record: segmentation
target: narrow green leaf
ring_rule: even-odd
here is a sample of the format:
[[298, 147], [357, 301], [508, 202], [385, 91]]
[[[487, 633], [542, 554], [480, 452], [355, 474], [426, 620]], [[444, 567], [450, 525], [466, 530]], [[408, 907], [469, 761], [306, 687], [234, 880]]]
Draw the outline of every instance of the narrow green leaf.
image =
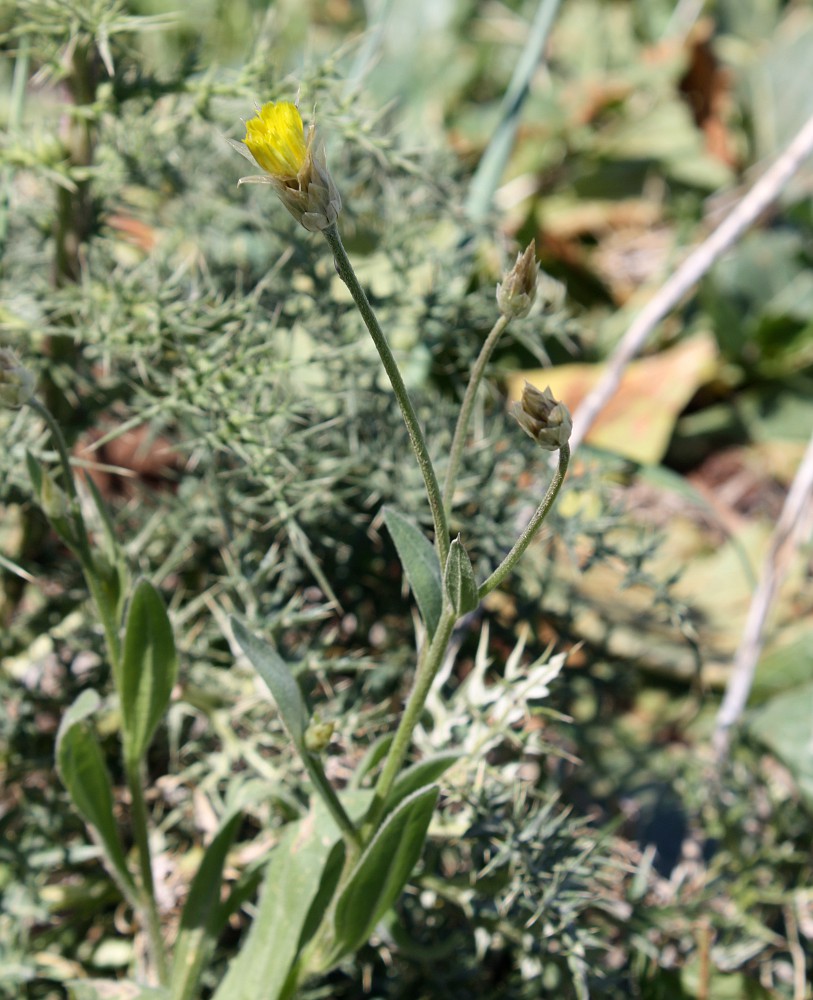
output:
[[384, 519], [395, 546], [430, 637], [434, 634], [440, 618], [442, 607], [442, 591], [440, 571], [434, 548], [421, 529], [411, 520], [392, 507], [384, 507]]
[[452, 607], [458, 616], [466, 614], [475, 609], [479, 605], [478, 589], [470, 559], [458, 535], [452, 542], [446, 564], [444, 585]]
[[306, 741], [306, 732], [309, 721], [309, 713], [298, 684], [289, 667], [269, 644], [251, 633], [233, 616], [231, 620], [234, 637], [272, 693], [283, 721], [318, 793], [348, 837], [355, 837], [356, 833], [325, 773], [319, 758], [309, 750]]
[[363, 780], [371, 773], [387, 754], [394, 739], [394, 732], [381, 735], [369, 746], [350, 779], [350, 787], [354, 789], [361, 788]]
[[236, 618], [232, 617], [231, 622], [234, 636], [241, 648], [270, 690], [276, 702], [281, 718], [299, 753], [303, 757], [308, 754], [303, 737], [309, 721], [309, 714], [298, 684], [289, 667], [272, 646], [252, 633]]
[[242, 812], [236, 809], [231, 816], [227, 816], [206, 851], [194, 879], [182, 914], [180, 931], [174, 948], [170, 992], [172, 1000], [191, 1000], [198, 995], [200, 973], [213, 952], [222, 927], [220, 920], [222, 913], [220, 898], [223, 870], [227, 854], [242, 819]]
[[403, 800], [387, 818], [362, 856], [337, 900], [334, 917], [334, 937], [341, 954], [350, 954], [367, 942], [377, 923], [398, 898], [422, 851], [431, 817], [438, 797], [438, 790], [435, 785], [420, 790]]
[[141, 579], [137, 584], [128, 610], [123, 651], [120, 692], [126, 757], [133, 763], [141, 759], [148, 748], [158, 724], [166, 711], [177, 673], [177, 659], [172, 629], [161, 596], [147, 580]]
[[56, 745], [56, 764], [61, 778], [76, 808], [88, 824], [96, 831], [112, 871], [120, 887], [131, 901], [137, 897], [136, 888], [128, 869], [113, 813], [113, 799], [110, 782], [101, 752], [88, 718], [97, 709], [100, 700], [98, 694], [91, 690], [85, 690], [64, 714], [58, 731]]
[[401, 773], [395, 782], [387, 802], [386, 811], [390, 811], [408, 796], [438, 780], [447, 770], [463, 756], [460, 752], [447, 751], [427, 758], [412, 765]]

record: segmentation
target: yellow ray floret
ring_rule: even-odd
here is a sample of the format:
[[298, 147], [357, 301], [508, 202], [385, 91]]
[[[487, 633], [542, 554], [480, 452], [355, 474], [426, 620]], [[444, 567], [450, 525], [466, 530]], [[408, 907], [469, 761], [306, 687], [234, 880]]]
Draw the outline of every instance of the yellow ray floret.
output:
[[296, 178], [303, 166], [308, 152], [305, 140], [303, 122], [297, 107], [291, 102], [270, 102], [263, 105], [257, 116], [246, 122], [246, 133], [245, 144], [259, 166], [273, 176], [279, 178]]

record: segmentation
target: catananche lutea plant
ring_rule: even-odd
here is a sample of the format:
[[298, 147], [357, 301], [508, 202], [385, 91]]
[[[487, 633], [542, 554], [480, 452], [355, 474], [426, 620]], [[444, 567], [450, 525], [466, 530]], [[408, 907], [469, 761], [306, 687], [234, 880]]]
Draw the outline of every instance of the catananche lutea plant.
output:
[[[328, 781], [320, 759], [334, 728], [310, 714], [291, 670], [271, 645], [232, 619], [233, 638], [267, 684], [315, 790], [308, 817], [286, 825], [269, 861], [253, 924], [214, 995], [215, 1000], [290, 1000], [308, 977], [328, 970], [364, 945], [401, 892], [420, 855], [438, 795], [437, 780], [459, 755], [450, 752], [406, 766], [413, 733], [449, 646], [455, 624], [508, 576], [548, 515], [563, 482], [569, 459], [570, 414], [550, 393], [527, 384], [514, 412], [522, 428], [544, 449], [558, 453], [558, 465], [541, 503], [513, 547], [485, 581], [478, 583], [461, 537], [449, 538], [448, 520], [475, 399], [496, 343], [512, 319], [528, 315], [537, 294], [539, 275], [532, 243], [497, 287], [498, 316], [474, 365], [462, 400], [442, 485], [397, 363], [347, 255], [338, 230], [341, 200], [314, 125], [307, 131], [294, 103], [264, 104], [246, 124], [245, 141], [234, 144], [262, 173], [239, 181], [271, 185], [287, 209], [308, 231], [322, 233], [376, 347], [404, 419], [414, 455], [422, 474], [433, 522], [433, 542], [404, 513], [388, 508], [384, 516], [417, 602], [423, 626], [411, 688], [395, 732], [372, 746], [348, 789], [339, 794]], [[8, 349], [0, 352], [0, 406], [17, 409], [28, 406], [45, 422], [56, 453], [58, 472], [31, 454], [27, 460], [35, 494], [54, 531], [79, 560], [102, 629], [119, 713], [123, 769], [129, 795], [129, 852], [119, 829], [113, 788], [93, 722], [105, 704], [97, 692], [85, 689], [63, 716], [57, 740], [57, 768], [73, 803], [85, 821], [108, 870], [144, 932], [135, 977], [162, 1000], [196, 1000], [202, 975], [228, 918], [246, 897], [240, 882], [224, 895], [224, 866], [240, 822], [239, 801], [233, 804], [201, 858], [171, 948], [164, 930], [153, 868], [152, 823], [145, 791], [145, 766], [152, 739], [169, 706], [178, 666], [172, 627], [159, 592], [148, 580], [134, 580], [102, 498], [89, 479], [90, 504], [81, 503], [80, 488], [59, 423], [36, 396], [33, 377]], [[82, 996], [100, 997], [125, 984], [108, 980], [96, 994], [91, 981], [81, 980]]]
[[[336, 867], [333, 892], [323, 899], [318, 927], [298, 949], [279, 997], [289, 997], [305, 977], [328, 968], [367, 940], [379, 919], [398, 896], [420, 854], [437, 796], [436, 779], [451, 760], [420, 770], [420, 764], [405, 769], [412, 736], [449, 645], [455, 624], [506, 578], [532, 540], [556, 499], [568, 467], [571, 420], [568, 409], [554, 398], [549, 388], [542, 391], [527, 383], [515, 411], [518, 423], [544, 449], [558, 452], [558, 465], [539, 507], [508, 554], [486, 580], [478, 584], [461, 536], [451, 540], [447, 522], [476, 395], [495, 345], [512, 319], [527, 316], [534, 302], [540, 277], [532, 242], [497, 287], [498, 318], [482, 346], [463, 397], [441, 487], [425, 437], [396, 360], [344, 248], [338, 228], [341, 198], [326, 163], [325, 152], [314, 123], [306, 130], [296, 104], [268, 102], [247, 122], [245, 140], [231, 144], [263, 172], [238, 181], [271, 185], [289, 212], [308, 230], [322, 233], [333, 255], [337, 272], [347, 287], [378, 352], [404, 419], [415, 458], [422, 473], [434, 528], [433, 547], [415, 523], [393, 509], [385, 511], [385, 519], [417, 601], [425, 627], [411, 689], [394, 735], [385, 741], [379, 754], [380, 766], [370, 791], [353, 817], [324, 777], [318, 754], [331, 736], [318, 722], [320, 736], [313, 741], [314, 726], [284, 664], [269, 646], [233, 620], [235, 639], [269, 685], [289, 731], [343, 840], [342, 860]], [[422, 573], [427, 557], [435, 562], [433, 573]], [[403, 791], [405, 774], [412, 778]], [[348, 934], [345, 921], [356, 931]]]

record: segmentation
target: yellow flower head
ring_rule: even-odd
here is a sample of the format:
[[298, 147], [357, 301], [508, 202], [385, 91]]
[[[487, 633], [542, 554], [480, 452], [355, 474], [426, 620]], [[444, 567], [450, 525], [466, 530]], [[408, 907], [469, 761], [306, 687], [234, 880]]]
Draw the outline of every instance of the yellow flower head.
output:
[[238, 183], [270, 184], [291, 214], [309, 231], [324, 230], [335, 223], [341, 208], [341, 198], [327, 167], [323, 145], [316, 137], [315, 125], [311, 123], [306, 137], [302, 120], [297, 106], [289, 102], [268, 102], [258, 109], [256, 116], [246, 122], [246, 136], [244, 142], [227, 141], [265, 174], [241, 178]]
[[308, 150], [305, 140], [303, 122], [297, 107], [291, 102], [270, 102], [263, 105], [256, 117], [246, 122], [246, 133], [245, 144], [260, 167], [276, 178], [296, 178], [305, 162]]

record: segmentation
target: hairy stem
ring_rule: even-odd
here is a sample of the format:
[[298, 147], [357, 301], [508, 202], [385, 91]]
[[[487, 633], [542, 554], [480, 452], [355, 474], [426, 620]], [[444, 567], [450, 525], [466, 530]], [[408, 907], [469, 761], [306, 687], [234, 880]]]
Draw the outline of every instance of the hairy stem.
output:
[[423, 476], [434, 523], [435, 543], [441, 568], [445, 566], [449, 548], [449, 535], [443, 501], [437, 476], [429, 454], [425, 438], [395, 358], [364, 291], [356, 276], [340, 237], [337, 225], [333, 224], [322, 231], [333, 253], [337, 272], [347, 286], [372, 338], [399, 404], [407, 428], [414, 453]]
[[488, 362], [499, 338], [510, 322], [510, 318], [502, 314], [496, 322], [485, 341], [473, 368], [464, 396], [455, 429], [443, 490], [444, 507], [447, 514], [451, 511], [453, 492], [455, 487], [472, 412], [478, 388], [481, 382]]
[[559, 492], [567, 470], [570, 456], [570, 447], [566, 444], [560, 448], [558, 467], [543, 499], [521, 536], [497, 568], [480, 587], [478, 593], [481, 600], [498, 586], [511, 572], [533, 539], [551, 508]]
[[376, 830], [383, 815], [387, 800], [408, 752], [414, 730], [419, 721], [431, 687], [446, 654], [456, 619], [454, 611], [446, 604], [431, 642], [423, 647], [411, 692], [375, 788], [374, 797], [362, 828], [362, 840], [367, 843]]

